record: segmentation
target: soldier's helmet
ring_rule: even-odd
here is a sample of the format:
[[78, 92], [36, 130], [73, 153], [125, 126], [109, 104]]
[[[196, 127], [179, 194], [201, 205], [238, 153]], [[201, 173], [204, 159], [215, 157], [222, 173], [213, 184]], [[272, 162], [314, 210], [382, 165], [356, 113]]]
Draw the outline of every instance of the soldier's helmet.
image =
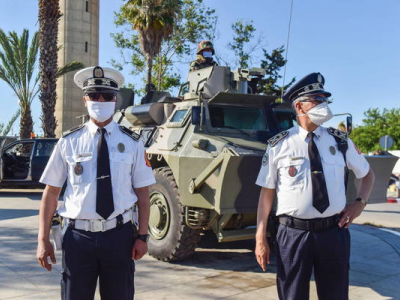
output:
[[156, 88], [154, 84], [152, 83], [148, 84], [146, 84], [145, 88], [145, 92], [147, 93], [151, 91], [156, 91]]
[[200, 54], [200, 52], [206, 49], [210, 49], [211, 50], [213, 55], [215, 54], [215, 51], [213, 45], [211, 41], [206, 40], [204, 41], [199, 42], [198, 46], [197, 47], [197, 54]]

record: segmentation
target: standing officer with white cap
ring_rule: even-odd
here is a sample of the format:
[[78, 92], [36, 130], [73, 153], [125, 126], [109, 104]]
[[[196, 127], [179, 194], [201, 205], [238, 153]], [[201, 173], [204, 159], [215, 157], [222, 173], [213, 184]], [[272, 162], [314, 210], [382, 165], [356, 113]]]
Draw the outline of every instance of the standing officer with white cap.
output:
[[[126, 300], [134, 298], [134, 273], [135, 267], [133, 259], [140, 259], [147, 251], [149, 209], [150, 207], [148, 186], [155, 183], [151, 167], [146, 158], [144, 148], [137, 134], [117, 124], [112, 120], [118, 91], [124, 81], [122, 74], [112, 69], [96, 66], [81, 70], [74, 77], [75, 82], [84, 92], [83, 100], [91, 119], [83, 125], [74, 128], [64, 134], [57, 144], [42, 176], [40, 182], [46, 184], [40, 210], [37, 257], [40, 264], [49, 271], [52, 267], [48, 260], [49, 256], [52, 263], [56, 263], [53, 248], [49, 241], [50, 223], [54, 214], [61, 189], [67, 179], [67, 187], [64, 194], [64, 202], [58, 212], [62, 218], [66, 230], [63, 238], [61, 294], [63, 299], [93, 299], [98, 278], [100, 283], [100, 292], [102, 299], [113, 299]], [[138, 233], [136, 238], [136, 227], [132, 225], [135, 203], [139, 208]]]
[[[349, 226], [362, 212], [367, 202], [374, 182], [374, 175], [367, 161], [351, 140], [347, 137], [347, 133], [335, 129], [319, 126], [333, 117], [328, 105], [330, 93], [324, 90], [324, 77], [319, 73], [311, 73], [298, 82], [282, 97], [286, 101], [290, 101], [296, 113], [298, 126], [282, 132], [268, 140], [268, 148], [263, 158], [260, 172], [256, 184], [262, 187], [259, 200], [258, 213], [258, 223], [256, 237], [256, 259], [265, 272], [269, 259], [270, 250], [266, 239], [267, 223], [276, 191], [277, 197], [277, 215], [280, 223], [276, 237], [277, 286], [280, 300], [309, 299], [309, 287], [311, 275], [313, 270], [319, 299], [332, 299], [339, 300], [348, 299], [350, 243]], [[357, 178], [361, 179], [357, 199], [346, 206], [345, 183], [345, 172], [347, 167], [352, 170]]]

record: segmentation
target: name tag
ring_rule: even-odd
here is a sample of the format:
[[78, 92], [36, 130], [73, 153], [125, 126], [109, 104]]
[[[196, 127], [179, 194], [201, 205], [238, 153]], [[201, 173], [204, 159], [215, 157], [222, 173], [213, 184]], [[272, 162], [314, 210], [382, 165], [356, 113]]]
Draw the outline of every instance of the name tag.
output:
[[83, 157], [88, 157], [92, 156], [92, 153], [82, 153], [84, 154], [80, 154], [76, 155], [80, 158]]
[[298, 160], [304, 159], [306, 157], [291, 157], [290, 159], [293, 161]]

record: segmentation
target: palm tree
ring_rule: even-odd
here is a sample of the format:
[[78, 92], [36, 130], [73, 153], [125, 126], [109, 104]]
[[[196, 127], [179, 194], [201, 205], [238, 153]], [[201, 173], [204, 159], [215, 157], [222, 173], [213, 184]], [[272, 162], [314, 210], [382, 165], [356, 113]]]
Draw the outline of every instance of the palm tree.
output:
[[33, 79], [38, 50], [38, 34], [35, 33], [29, 46], [29, 31], [25, 28], [20, 36], [15, 32], [9, 32], [8, 36], [0, 28], [0, 44], [4, 52], [0, 51], [0, 58], [1, 62], [0, 69], [0, 78], [6, 82], [13, 90], [19, 99], [20, 110], [21, 114], [20, 123], [20, 138], [29, 138], [31, 133], [33, 130], [33, 124], [30, 105], [37, 93], [36, 87], [39, 80], [39, 74]]
[[141, 48], [146, 57], [147, 63], [147, 83], [151, 84], [151, 79], [153, 60], [161, 50], [161, 44], [163, 40], [169, 38], [173, 31], [174, 20], [176, 19], [181, 7], [181, 0], [128, 0], [128, 2], [121, 8], [122, 16], [128, 20], [132, 25], [133, 29], [139, 32]]
[[345, 121], [341, 121], [338, 125], [338, 127], [337, 128], [342, 131], [347, 132], [346, 126], [344, 122]]
[[42, 124], [42, 128], [44, 132], [44, 137], [55, 137], [55, 131], [57, 124], [55, 117], [55, 106], [57, 97], [56, 90], [56, 81], [58, 77], [68, 72], [78, 70], [84, 66], [78, 62], [72, 62], [68, 64], [62, 69], [58, 69], [58, 59], [57, 54], [59, 49], [57, 45], [58, 33], [58, 23], [62, 15], [60, 9], [59, 0], [39, 0], [39, 22], [40, 26], [39, 33], [40, 63], [40, 93], [39, 98], [41, 102], [42, 110], [42, 114], [41, 118]]
[[[34, 35], [29, 46], [29, 31], [25, 28], [20, 36], [15, 32], [9, 32], [8, 36], [0, 28], [0, 45], [3, 51], [0, 51], [0, 79], [4, 80], [12, 89], [19, 99], [19, 112], [15, 113], [20, 116], [20, 138], [29, 138], [33, 128], [33, 123], [30, 106], [32, 101], [39, 91], [38, 84], [40, 78], [40, 74], [34, 76], [39, 47], [39, 36], [37, 32]], [[72, 62], [57, 70], [56, 76], [61, 76], [68, 72], [82, 68], [84, 66], [79, 62]], [[13, 117], [12, 120], [17, 119]]]
[[44, 137], [55, 137], [55, 130], [57, 125], [54, 112], [55, 112], [55, 105], [57, 96], [56, 91], [56, 76], [58, 65], [57, 50], [58, 26], [59, 20], [62, 15], [60, 11], [59, 0], [39, 0], [39, 25], [40, 23], [39, 34], [40, 60], [40, 73], [41, 77], [39, 98], [41, 102], [42, 110], [41, 122], [44, 133]]

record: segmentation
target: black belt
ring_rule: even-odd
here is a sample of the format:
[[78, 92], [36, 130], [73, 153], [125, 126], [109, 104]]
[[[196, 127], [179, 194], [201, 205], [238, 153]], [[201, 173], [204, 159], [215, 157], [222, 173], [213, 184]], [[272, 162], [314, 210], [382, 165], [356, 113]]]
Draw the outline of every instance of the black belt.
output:
[[303, 230], [312, 231], [316, 231], [331, 228], [338, 225], [339, 220], [341, 219], [340, 214], [337, 214], [330, 217], [325, 218], [307, 219], [301, 219], [290, 216], [284, 215], [279, 216], [279, 222], [284, 225], [294, 228]]

